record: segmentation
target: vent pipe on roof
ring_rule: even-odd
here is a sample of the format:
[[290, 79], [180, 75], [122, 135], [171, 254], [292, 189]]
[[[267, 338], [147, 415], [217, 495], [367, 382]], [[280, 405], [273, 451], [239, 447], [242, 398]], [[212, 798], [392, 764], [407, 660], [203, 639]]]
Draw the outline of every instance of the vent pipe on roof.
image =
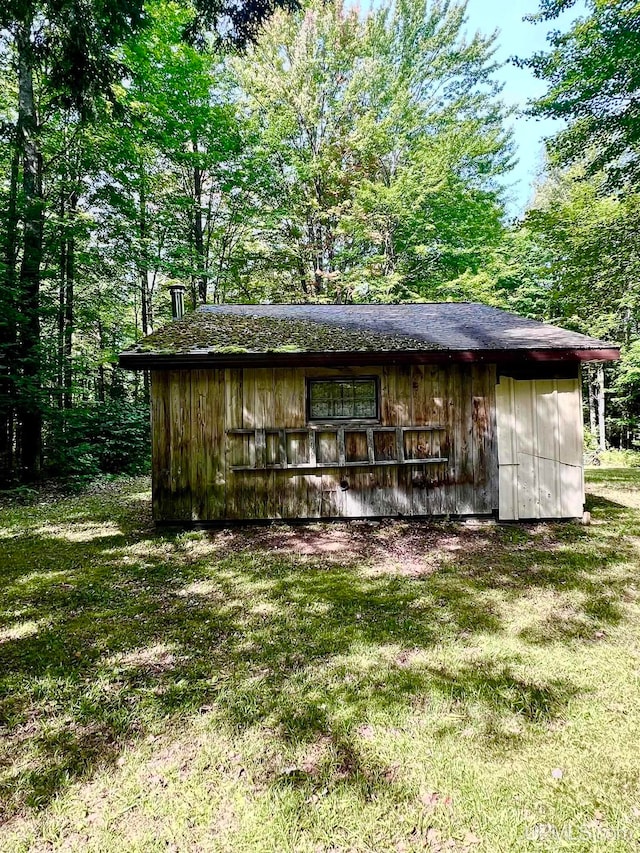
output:
[[184, 285], [178, 284], [176, 285], [171, 285], [169, 288], [171, 295], [172, 316], [173, 320], [180, 320], [184, 315], [184, 295], [186, 288]]

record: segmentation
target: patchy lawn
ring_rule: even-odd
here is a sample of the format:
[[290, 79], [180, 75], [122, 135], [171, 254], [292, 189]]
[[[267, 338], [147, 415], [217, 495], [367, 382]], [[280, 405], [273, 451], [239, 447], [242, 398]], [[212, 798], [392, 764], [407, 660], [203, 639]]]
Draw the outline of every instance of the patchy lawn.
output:
[[630, 850], [640, 841], [640, 616], [638, 581], [640, 558], [640, 471], [600, 470], [588, 474], [593, 525], [476, 526], [420, 523], [259, 528], [209, 533], [157, 534], [151, 528], [147, 480], [127, 481], [90, 494], [0, 510], [2, 608], [0, 625], [0, 851], [406, 851]]

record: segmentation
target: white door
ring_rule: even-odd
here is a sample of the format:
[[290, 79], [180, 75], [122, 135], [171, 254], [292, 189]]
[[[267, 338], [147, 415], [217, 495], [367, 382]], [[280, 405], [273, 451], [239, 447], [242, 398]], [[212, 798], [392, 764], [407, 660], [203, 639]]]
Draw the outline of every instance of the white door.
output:
[[501, 376], [496, 389], [496, 406], [499, 472], [499, 518], [504, 520], [582, 517], [584, 500], [583, 467], [583, 427], [580, 379], [544, 380], [517, 380]]

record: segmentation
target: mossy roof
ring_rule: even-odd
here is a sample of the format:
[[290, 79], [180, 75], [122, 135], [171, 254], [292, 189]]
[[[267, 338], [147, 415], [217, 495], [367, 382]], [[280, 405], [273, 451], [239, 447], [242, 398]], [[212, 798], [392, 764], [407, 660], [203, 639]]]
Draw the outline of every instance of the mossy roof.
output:
[[499, 309], [473, 303], [415, 303], [398, 305], [228, 305], [204, 306], [144, 338], [121, 356], [122, 365], [139, 366], [144, 357], [175, 357], [178, 362], [189, 357], [209, 357], [214, 362], [230, 356], [245, 357], [273, 354], [397, 353], [447, 351], [554, 349], [588, 350], [610, 348], [610, 344], [554, 326], [533, 321]]
[[[210, 353], [231, 354], [281, 352], [329, 352], [425, 349], [423, 341], [398, 334], [388, 334], [344, 327], [340, 325], [288, 317], [261, 317], [251, 313], [235, 313], [196, 311], [162, 328], [141, 340], [131, 351], [151, 353], [190, 353], [206, 351]], [[436, 345], [428, 345], [429, 350]]]

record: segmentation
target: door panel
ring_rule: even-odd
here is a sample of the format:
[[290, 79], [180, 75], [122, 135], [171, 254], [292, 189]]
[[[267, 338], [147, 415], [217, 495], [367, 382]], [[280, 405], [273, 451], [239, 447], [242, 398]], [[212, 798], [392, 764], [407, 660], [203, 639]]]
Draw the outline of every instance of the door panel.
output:
[[499, 476], [499, 517], [504, 520], [582, 517], [584, 498], [582, 457], [583, 433], [580, 381], [576, 379], [548, 380], [516, 380], [502, 376], [496, 390]]

